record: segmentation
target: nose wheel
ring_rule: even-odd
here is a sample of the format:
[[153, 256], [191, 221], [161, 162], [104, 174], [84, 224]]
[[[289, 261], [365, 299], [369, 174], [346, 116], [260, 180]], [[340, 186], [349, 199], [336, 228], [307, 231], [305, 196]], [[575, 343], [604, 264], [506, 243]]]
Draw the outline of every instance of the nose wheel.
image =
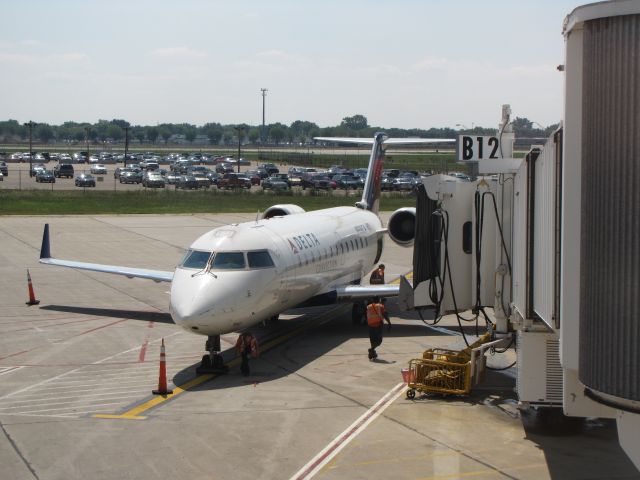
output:
[[196, 374], [227, 374], [230, 368], [225, 364], [222, 356], [220, 352], [221, 348], [220, 343], [220, 335], [208, 336], [204, 349], [210, 353], [203, 356], [200, 364], [196, 369]]

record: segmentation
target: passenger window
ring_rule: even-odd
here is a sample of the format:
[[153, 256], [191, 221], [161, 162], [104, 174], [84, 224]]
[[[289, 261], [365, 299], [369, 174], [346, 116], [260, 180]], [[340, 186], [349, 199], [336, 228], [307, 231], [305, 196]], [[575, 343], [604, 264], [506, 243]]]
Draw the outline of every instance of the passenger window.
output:
[[245, 268], [245, 264], [244, 255], [242, 252], [220, 252], [215, 254], [213, 261], [212, 267], [216, 269], [241, 269]]
[[188, 250], [185, 254], [179, 266], [183, 268], [199, 269], [203, 269], [205, 268], [210, 257], [213, 252], [200, 251], [192, 250]]
[[274, 263], [268, 251], [256, 251], [254, 252], [248, 252], [247, 257], [248, 263], [250, 268], [263, 268], [274, 267]]

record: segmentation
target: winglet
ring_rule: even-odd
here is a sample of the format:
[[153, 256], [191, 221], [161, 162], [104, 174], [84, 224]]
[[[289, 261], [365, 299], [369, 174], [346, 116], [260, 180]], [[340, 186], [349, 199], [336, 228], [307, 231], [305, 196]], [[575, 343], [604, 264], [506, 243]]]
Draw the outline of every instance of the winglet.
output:
[[44, 229], [43, 235], [40, 255], [40, 259], [46, 259], [51, 258], [50, 246], [49, 233], [49, 224], [45, 224]]

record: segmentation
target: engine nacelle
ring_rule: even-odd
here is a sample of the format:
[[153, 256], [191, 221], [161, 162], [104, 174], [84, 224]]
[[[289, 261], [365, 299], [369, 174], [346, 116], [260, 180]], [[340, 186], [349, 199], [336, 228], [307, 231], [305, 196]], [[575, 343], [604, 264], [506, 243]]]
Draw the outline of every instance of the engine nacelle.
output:
[[388, 221], [387, 227], [389, 236], [395, 243], [403, 247], [408, 247], [412, 246], [415, 238], [416, 216], [416, 209], [413, 207], [406, 207], [397, 210], [392, 213]]
[[278, 216], [282, 216], [298, 214], [306, 212], [305, 210], [297, 205], [293, 204], [281, 204], [279, 205], [274, 205], [265, 210], [262, 215], [262, 219], [267, 219]]

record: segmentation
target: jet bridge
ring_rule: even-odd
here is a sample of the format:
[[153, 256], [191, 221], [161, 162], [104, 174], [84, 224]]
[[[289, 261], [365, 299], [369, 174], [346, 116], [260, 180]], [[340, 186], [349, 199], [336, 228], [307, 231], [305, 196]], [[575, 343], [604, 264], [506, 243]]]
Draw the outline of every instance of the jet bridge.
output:
[[426, 178], [416, 206], [413, 284], [403, 278], [398, 302], [406, 309], [436, 308], [439, 314], [468, 309], [487, 312], [493, 321], [495, 338], [515, 334], [517, 341], [517, 392], [522, 407], [561, 409], [567, 416], [616, 418], [621, 446], [640, 469], [640, 447], [635, 438], [640, 428], [640, 333], [638, 322], [640, 307], [640, 212], [638, 151], [640, 147], [640, 84], [636, 81], [640, 65], [640, 3], [622, 0], [592, 4], [575, 9], [565, 20], [566, 63], [558, 69], [565, 72], [565, 105], [562, 125], [541, 145], [532, 147], [523, 158], [514, 158], [510, 151], [509, 108], [505, 106], [497, 136], [461, 138], [458, 143], [459, 160], [477, 162], [480, 178], [468, 183], [443, 174]]

